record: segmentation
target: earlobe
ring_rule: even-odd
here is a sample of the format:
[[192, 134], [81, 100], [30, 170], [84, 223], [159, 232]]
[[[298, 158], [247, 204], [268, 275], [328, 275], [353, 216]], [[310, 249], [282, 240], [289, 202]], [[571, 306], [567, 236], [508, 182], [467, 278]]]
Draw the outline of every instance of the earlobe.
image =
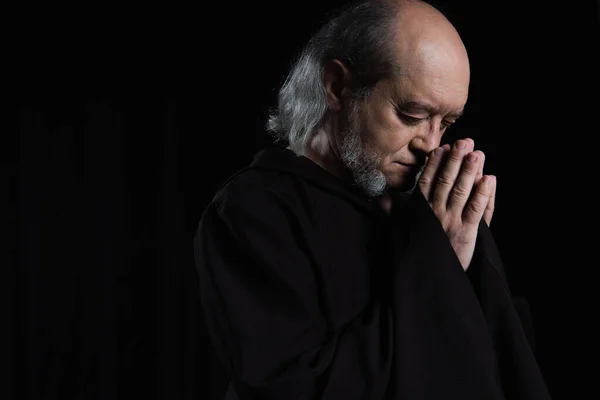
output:
[[328, 108], [332, 111], [341, 111], [344, 97], [346, 94], [349, 81], [350, 73], [344, 64], [336, 59], [327, 62], [323, 70], [322, 79], [326, 95]]

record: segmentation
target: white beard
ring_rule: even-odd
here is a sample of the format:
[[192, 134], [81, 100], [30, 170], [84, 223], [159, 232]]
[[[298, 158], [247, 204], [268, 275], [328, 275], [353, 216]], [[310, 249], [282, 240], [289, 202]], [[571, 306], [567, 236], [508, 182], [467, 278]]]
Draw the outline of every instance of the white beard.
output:
[[349, 128], [342, 132], [341, 142], [340, 157], [344, 165], [351, 173], [357, 186], [369, 197], [377, 197], [385, 193], [388, 187], [386, 179], [382, 172], [376, 169], [380, 162], [381, 158], [376, 155], [367, 152], [357, 131], [353, 128]]
[[[341, 132], [341, 142], [340, 157], [343, 164], [351, 173], [357, 186], [369, 197], [379, 197], [389, 191], [389, 186], [384, 174], [377, 169], [383, 157], [366, 148], [356, 128], [356, 123], [357, 105], [355, 104], [348, 118], [348, 127]], [[419, 178], [423, 171], [424, 167], [418, 172], [414, 186], [402, 193], [411, 194], [416, 187]]]

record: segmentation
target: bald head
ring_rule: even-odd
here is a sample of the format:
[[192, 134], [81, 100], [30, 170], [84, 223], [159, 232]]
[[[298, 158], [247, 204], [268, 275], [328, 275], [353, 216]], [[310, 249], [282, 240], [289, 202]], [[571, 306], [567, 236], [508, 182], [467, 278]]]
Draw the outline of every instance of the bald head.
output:
[[398, 13], [394, 27], [396, 57], [401, 73], [409, 73], [415, 69], [427, 72], [429, 75], [436, 76], [452, 72], [457, 80], [468, 80], [470, 71], [468, 58], [466, 49], [458, 33], [454, 27], [443, 14], [429, 4], [416, 0], [391, 0], [397, 2]]

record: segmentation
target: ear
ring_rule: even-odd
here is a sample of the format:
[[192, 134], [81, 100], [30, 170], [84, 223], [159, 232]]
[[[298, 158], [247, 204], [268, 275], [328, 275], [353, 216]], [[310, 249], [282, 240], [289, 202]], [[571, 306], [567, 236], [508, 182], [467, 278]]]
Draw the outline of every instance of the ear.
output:
[[350, 72], [342, 62], [336, 59], [328, 61], [325, 65], [322, 75], [323, 85], [325, 89], [328, 108], [333, 111], [340, 111], [342, 108], [345, 95], [346, 96], [349, 89], [350, 79]]

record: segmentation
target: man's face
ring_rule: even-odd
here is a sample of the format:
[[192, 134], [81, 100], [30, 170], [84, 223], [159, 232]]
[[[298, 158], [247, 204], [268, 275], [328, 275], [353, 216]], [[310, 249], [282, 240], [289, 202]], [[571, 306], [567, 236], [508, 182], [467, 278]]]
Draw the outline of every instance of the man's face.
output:
[[348, 102], [340, 136], [342, 161], [353, 174], [358, 185], [368, 194], [374, 197], [383, 194], [388, 187], [408, 192], [414, 188], [430, 151], [439, 146], [444, 132], [461, 114], [468, 97], [469, 75], [468, 65], [452, 58], [452, 54], [441, 54], [437, 51], [433, 53], [425, 62], [415, 63], [390, 79], [380, 81], [365, 100]]

